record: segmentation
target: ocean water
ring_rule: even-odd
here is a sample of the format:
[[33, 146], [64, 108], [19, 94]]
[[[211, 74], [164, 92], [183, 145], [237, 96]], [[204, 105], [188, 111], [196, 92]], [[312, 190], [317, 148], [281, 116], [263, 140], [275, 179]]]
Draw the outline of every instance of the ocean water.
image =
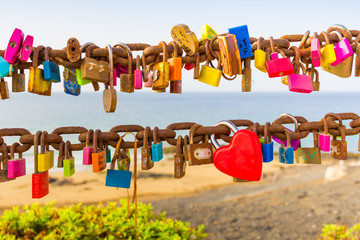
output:
[[[278, 92], [253, 92], [249, 93], [235, 92], [191, 92], [180, 94], [137, 92], [133, 94], [119, 93], [116, 113], [105, 113], [102, 104], [102, 91], [96, 92], [83, 93], [78, 97], [71, 96], [61, 92], [53, 93], [51, 97], [41, 96], [28, 93], [12, 93], [10, 99], [0, 102], [1, 112], [0, 116], [1, 128], [25, 128], [34, 133], [38, 130], [45, 130], [49, 132], [60, 126], [82, 126], [88, 129], [100, 129], [108, 132], [113, 126], [127, 124], [137, 124], [145, 126], [164, 128], [171, 123], [186, 121], [196, 122], [206, 126], [210, 126], [221, 120], [238, 119], [246, 119], [263, 124], [267, 121], [272, 122], [283, 113], [289, 113], [293, 115], [301, 115], [309, 121], [320, 120], [327, 112], [349, 112], [360, 113], [360, 106], [356, 100], [360, 97], [358, 93], [333, 93], [315, 92], [311, 94], [302, 94]], [[349, 152], [357, 152], [358, 136], [346, 137]], [[74, 152], [77, 170], [90, 170], [91, 166], [81, 166], [82, 160], [82, 152]], [[27, 165], [31, 171], [33, 154], [32, 149], [24, 154], [27, 159]], [[310, 134], [309, 137], [302, 141], [302, 146], [312, 146], [312, 138]], [[78, 135], [66, 135], [62, 138], [76, 143]], [[6, 137], [5, 141], [9, 144], [18, 141], [18, 137]], [[347, 126], [349, 121], [343, 121]], [[274, 145], [276, 150], [278, 145]], [[58, 171], [55, 167], [54, 171]]]

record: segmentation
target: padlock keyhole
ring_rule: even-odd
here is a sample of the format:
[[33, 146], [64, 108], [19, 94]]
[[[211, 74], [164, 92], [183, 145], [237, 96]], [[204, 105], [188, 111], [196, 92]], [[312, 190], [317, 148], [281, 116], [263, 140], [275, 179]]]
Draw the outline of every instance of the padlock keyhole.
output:
[[30, 50], [30, 46], [28, 45], [26, 45], [24, 49], [27, 51], [29, 51]]
[[17, 45], [15, 41], [11, 41], [10, 43], [10, 47], [12, 47], [13, 48], [17, 46], [15, 45]]

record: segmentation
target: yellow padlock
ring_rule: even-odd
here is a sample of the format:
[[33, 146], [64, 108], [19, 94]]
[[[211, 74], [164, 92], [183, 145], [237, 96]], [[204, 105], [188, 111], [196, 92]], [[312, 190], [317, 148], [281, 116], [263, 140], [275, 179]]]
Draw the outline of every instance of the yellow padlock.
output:
[[320, 35], [323, 35], [325, 39], [326, 45], [321, 50], [321, 66], [322, 68], [326, 67], [330, 65], [334, 62], [336, 61], [336, 57], [335, 53], [334, 46], [333, 44], [330, 44], [330, 42], [328, 34], [325, 32], [321, 32]]
[[46, 138], [48, 134], [45, 130], [41, 135], [41, 141], [40, 139], [41, 145], [41, 152], [42, 153], [38, 154], [38, 171], [40, 172], [44, 172], [50, 169], [54, 166], [54, 151], [49, 151], [49, 144], [45, 144]]
[[221, 67], [221, 59], [220, 57], [217, 59], [218, 61], [217, 69], [210, 67], [209, 64], [211, 63], [210, 59], [207, 60], [205, 66], [204, 64], [201, 68], [200, 74], [198, 79], [199, 81], [218, 88], [222, 74]]
[[254, 54], [255, 62], [255, 67], [259, 70], [265, 73], [267, 72], [266, 64], [267, 58], [266, 52], [262, 50], [261, 45], [261, 44], [264, 39], [261, 37], [260, 36], [257, 42], [257, 51], [256, 49]]
[[29, 92], [41, 95], [50, 96], [51, 94], [51, 87], [52, 85], [50, 81], [46, 81], [44, 78], [44, 73], [43, 69], [37, 68], [38, 64], [38, 60], [39, 52], [46, 48], [43, 46], [39, 46], [34, 50], [33, 61], [33, 65], [34, 66], [30, 67], [29, 75], [28, 92]]
[[169, 85], [169, 76], [170, 70], [169, 63], [167, 60], [167, 44], [163, 41], [158, 45], [163, 47], [163, 62], [161, 62], [155, 65], [153, 69], [153, 82], [152, 89], [155, 90], [161, 90], [166, 89]]
[[202, 37], [200, 41], [199, 42], [200, 46], [206, 39], [210, 40], [216, 36], [217, 36], [217, 34], [215, 30], [208, 25], [207, 24], [203, 24], [205, 25], [202, 25], [201, 30], [202, 28]]

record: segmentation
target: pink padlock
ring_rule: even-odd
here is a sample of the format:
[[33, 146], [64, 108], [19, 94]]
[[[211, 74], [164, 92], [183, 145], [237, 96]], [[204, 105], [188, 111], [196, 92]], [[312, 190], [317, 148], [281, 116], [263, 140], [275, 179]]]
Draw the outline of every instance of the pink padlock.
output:
[[333, 31], [336, 33], [340, 40], [338, 43], [334, 45], [334, 48], [336, 57], [336, 61], [331, 64], [332, 66], [336, 66], [347, 59], [348, 58], [353, 55], [353, 51], [349, 42], [348, 39], [344, 39], [340, 32], [336, 31]]
[[152, 87], [153, 83], [153, 72], [149, 72], [148, 77], [148, 81], [146, 82], [144, 82], [144, 87]]
[[17, 61], [24, 38], [24, 34], [20, 29], [16, 28], [15, 29], [10, 39], [6, 50], [5, 51], [4, 58], [8, 63], [13, 64]]
[[94, 153], [94, 147], [90, 145], [90, 141], [91, 135], [93, 135], [94, 132], [91, 128], [87, 133], [86, 140], [86, 144], [84, 148], [83, 149], [83, 165], [92, 165], [92, 153]]
[[329, 116], [336, 118], [339, 122], [339, 125], [342, 126], [342, 119], [337, 115], [333, 113], [327, 113], [321, 121], [321, 122], [324, 126], [324, 133], [319, 133], [319, 147], [321, 151], [326, 152], [330, 152], [331, 150], [331, 137], [328, 132], [328, 124], [326, 118]]
[[[270, 37], [271, 51], [272, 49], [271, 59], [267, 61], [265, 63], [269, 78], [280, 77], [290, 75], [294, 73], [294, 69], [290, 59], [286, 57], [284, 52], [280, 49], [276, 49], [277, 53], [276, 51], [275, 53], [274, 41], [272, 37]], [[280, 52], [283, 58], [279, 58], [277, 52]]]
[[26, 160], [22, 157], [22, 153], [19, 153], [19, 158], [17, 159], [14, 158], [15, 148], [21, 145], [19, 143], [15, 143], [11, 146], [10, 153], [10, 159], [7, 164], [8, 172], [8, 178], [14, 178], [24, 176], [26, 175]]
[[117, 86], [117, 70], [115, 69], [113, 69], [113, 86]]
[[311, 57], [312, 63], [314, 67], [320, 67], [321, 63], [321, 50], [320, 43], [319, 41], [317, 32], [315, 32], [314, 35], [313, 39], [311, 41]]
[[141, 69], [140, 71], [140, 59], [141, 61], [139, 54], [136, 59], [136, 70], [134, 72], [134, 88], [140, 90], [138, 89], [142, 89], [142, 82], [143, 80], [142, 78], [143, 74]]
[[306, 75], [304, 75], [298, 74], [300, 73], [300, 69], [299, 68], [301, 67], [303, 74], [305, 74], [305, 68], [301, 62], [300, 64], [300, 53], [299, 49], [295, 46], [293, 46], [289, 49], [293, 49], [295, 52], [294, 63], [294, 67], [295, 65], [296, 69], [295, 73], [288, 76], [288, 84], [289, 90], [293, 92], [306, 93], [311, 93], [313, 90], [311, 77]]
[[31, 54], [32, 50], [34, 37], [30, 35], [27, 35], [23, 43], [21, 48], [19, 60], [23, 62], [26, 62], [29, 58]]

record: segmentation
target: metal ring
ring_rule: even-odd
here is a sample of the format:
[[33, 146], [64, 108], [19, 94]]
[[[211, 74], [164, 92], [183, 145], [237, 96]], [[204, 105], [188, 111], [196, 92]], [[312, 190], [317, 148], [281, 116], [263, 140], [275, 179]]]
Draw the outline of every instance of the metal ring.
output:
[[[230, 121], [226, 121], [225, 120], [221, 121], [215, 124], [215, 126], [220, 126], [220, 125], [228, 127], [233, 133], [237, 133], [235, 132], [239, 131], [235, 124]], [[210, 138], [212, 143], [215, 148], [216, 149], [220, 148], [220, 146], [215, 137], [215, 134], [212, 134]]]

